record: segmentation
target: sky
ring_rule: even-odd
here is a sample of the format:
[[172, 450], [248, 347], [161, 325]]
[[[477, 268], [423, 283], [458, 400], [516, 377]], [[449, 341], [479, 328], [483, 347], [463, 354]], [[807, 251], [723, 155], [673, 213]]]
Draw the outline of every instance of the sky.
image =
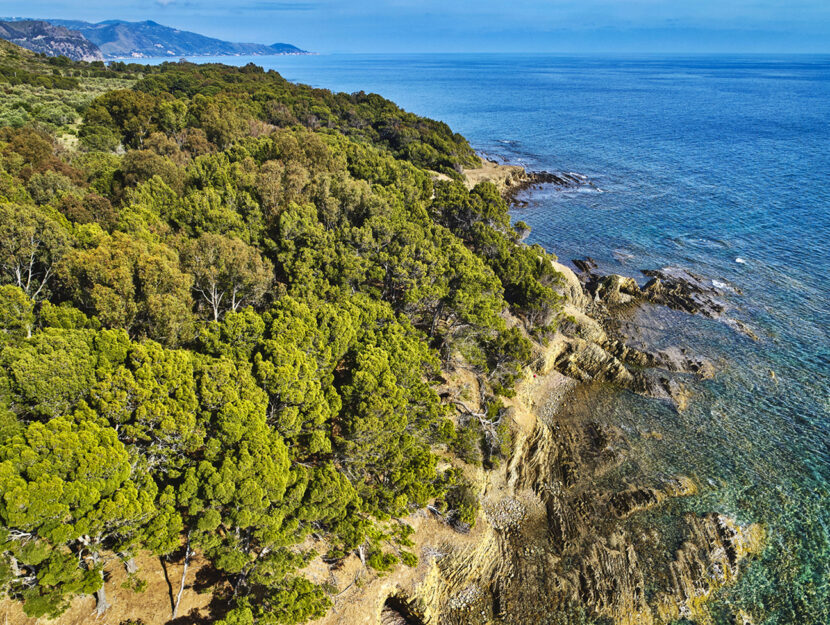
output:
[[368, 53], [409, 52], [479, 52], [646, 53], [743, 52], [766, 53], [797, 52], [830, 53], [830, 0], [342, 0], [0, 0], [0, 15], [10, 17], [82, 19], [95, 22], [108, 19], [149, 20], [227, 40], [266, 43], [285, 42], [319, 53], [348, 52]]

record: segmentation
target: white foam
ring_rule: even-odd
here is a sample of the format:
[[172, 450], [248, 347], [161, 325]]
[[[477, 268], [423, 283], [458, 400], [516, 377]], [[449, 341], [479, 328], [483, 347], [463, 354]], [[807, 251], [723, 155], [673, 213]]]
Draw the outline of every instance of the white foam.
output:
[[740, 257], [736, 257], [738, 258], [735, 258], [735, 262], [738, 263], [742, 264], [746, 264], [746, 260]]

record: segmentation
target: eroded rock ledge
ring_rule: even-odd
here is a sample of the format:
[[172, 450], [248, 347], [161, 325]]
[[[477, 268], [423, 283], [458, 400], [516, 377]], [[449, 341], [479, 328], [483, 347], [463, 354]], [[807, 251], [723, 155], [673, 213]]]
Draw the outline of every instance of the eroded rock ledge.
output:
[[584, 286], [573, 272], [558, 263], [556, 268], [563, 276], [563, 293], [567, 299], [560, 326], [561, 336], [545, 353], [546, 365], [575, 380], [582, 382], [594, 381], [605, 382], [645, 395], [670, 401], [683, 410], [688, 400], [688, 389], [682, 378], [678, 379], [673, 373], [692, 374], [700, 378], [708, 378], [714, 375], [714, 365], [705, 358], [691, 354], [681, 349], [669, 349], [657, 352], [645, 351], [626, 344], [624, 337], [616, 333], [614, 320], [622, 308], [642, 302], [641, 292], [634, 279], [617, 276], [609, 276], [593, 282], [586, 280]]

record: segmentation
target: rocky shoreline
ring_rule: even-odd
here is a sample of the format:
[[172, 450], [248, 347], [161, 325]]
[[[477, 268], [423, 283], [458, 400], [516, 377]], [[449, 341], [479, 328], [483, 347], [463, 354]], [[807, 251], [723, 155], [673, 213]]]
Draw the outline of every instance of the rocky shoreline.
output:
[[[467, 474], [478, 487], [482, 511], [472, 532], [460, 534], [438, 517], [423, 510], [407, 520], [416, 530], [414, 537], [420, 558], [418, 567], [354, 584], [361, 572], [347, 566], [330, 580], [343, 590], [335, 599], [335, 608], [321, 623], [359, 623], [392, 625], [555, 624], [598, 621], [620, 625], [657, 625], [683, 618], [707, 622], [706, 601], [719, 587], [732, 583], [741, 574], [745, 559], [760, 551], [764, 536], [760, 525], [741, 525], [714, 510], [701, 516], [686, 513], [672, 518], [673, 552], [649, 518], [651, 511], [668, 510], [675, 500], [695, 494], [699, 488], [692, 477], [681, 475], [644, 475], [624, 480], [611, 478], [616, 468], [631, 460], [631, 446], [623, 429], [594, 421], [585, 401], [596, 385], [609, 385], [669, 402], [682, 411], [691, 397], [686, 380], [714, 376], [714, 364], [679, 347], [653, 352], [629, 346], [617, 322], [642, 305], [664, 306], [722, 320], [726, 309], [721, 288], [693, 274], [672, 268], [646, 273], [652, 279], [642, 288], [631, 277], [598, 274], [596, 264], [589, 259], [575, 262], [580, 274], [554, 262], [561, 279], [558, 288], [565, 302], [559, 332], [545, 345], [537, 345], [536, 365], [526, 370], [515, 397], [505, 401], [511, 426], [512, 451], [507, 462], [492, 471], [468, 466]], [[540, 182], [558, 185], [558, 181], [513, 166], [490, 163], [500, 175], [493, 180], [507, 197]], [[478, 381], [465, 371], [449, 371], [445, 391], [478, 398]], [[734, 614], [735, 624], [751, 625], [745, 613]]]
[[[461, 535], [435, 517], [425, 514], [412, 519], [421, 560], [417, 570], [373, 581], [341, 604], [340, 616], [330, 615], [326, 623], [444, 624], [453, 625], [546, 623], [564, 625], [584, 616], [619, 625], [648, 625], [706, 617], [705, 602], [717, 589], [736, 580], [747, 557], [760, 551], [764, 534], [759, 525], [742, 526], [716, 511], [700, 516], [685, 514], [674, 520], [673, 532], [682, 537], [673, 555], [661, 553], [663, 540], [645, 517], [651, 511], [671, 506], [671, 501], [697, 493], [698, 486], [690, 476], [641, 476], [638, 480], [608, 481], [615, 469], [630, 459], [631, 447], [622, 429], [600, 424], [578, 408], [595, 384], [610, 385], [673, 401], [682, 410], [684, 395], [660, 389], [661, 380], [674, 380], [673, 373], [712, 376], [712, 364], [685, 354], [679, 349], [653, 354], [628, 347], [590, 314], [601, 310], [609, 318], [625, 303], [625, 288], [591, 291], [569, 268], [556, 264], [563, 277], [560, 289], [567, 301], [560, 333], [539, 351], [536, 367], [527, 370], [516, 397], [506, 401], [513, 430], [512, 454], [506, 465], [491, 471], [477, 469], [473, 476], [480, 489], [482, 512], [473, 531]], [[448, 380], [448, 387], [471, 389], [477, 382], [460, 374]]]
[[494, 161], [481, 157], [481, 167], [465, 169], [463, 173], [467, 188], [471, 188], [480, 182], [492, 182], [512, 205], [521, 205], [524, 203], [517, 198], [522, 192], [545, 185], [550, 185], [559, 190], [572, 189], [583, 187], [597, 188], [588, 177], [580, 173], [572, 172], [530, 171], [518, 165], [501, 164]]
[[758, 340], [756, 333], [745, 323], [728, 315], [729, 309], [725, 296], [729, 294], [741, 294], [741, 290], [724, 282], [705, 278], [681, 267], [672, 266], [659, 269], [641, 271], [649, 280], [641, 288], [634, 279], [613, 274], [605, 275], [597, 272], [597, 264], [592, 258], [572, 260], [580, 273], [580, 278], [588, 292], [596, 300], [603, 300], [616, 309], [629, 304], [646, 302], [720, 321], [754, 340]]

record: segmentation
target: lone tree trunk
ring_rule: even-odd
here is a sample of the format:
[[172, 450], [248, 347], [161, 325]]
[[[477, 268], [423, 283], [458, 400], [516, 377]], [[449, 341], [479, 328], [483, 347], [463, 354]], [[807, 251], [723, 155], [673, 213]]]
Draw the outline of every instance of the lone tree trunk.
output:
[[179, 606], [186, 583], [186, 577], [190, 559], [193, 553], [190, 544], [190, 533], [188, 533], [186, 541], [186, 547], [180, 586], [172, 613], [172, 619], [176, 619]]
[[[110, 605], [106, 599], [105, 580], [103, 568], [102, 567], [99, 571], [102, 583], [100, 588], [96, 592], [96, 612], [98, 616], [101, 616], [109, 609]], [[94, 553], [92, 558], [93, 560], [93, 564], [97, 567], [100, 562], [100, 558], [98, 554]]]
[[96, 611], [99, 616], [101, 616], [109, 609], [110, 605], [107, 600], [106, 596], [105, 585], [103, 582], [103, 572], [101, 573], [102, 579], [102, 585], [96, 593]]
[[432, 320], [429, 335], [430, 337], [434, 337], [435, 329], [441, 314], [443, 311], [444, 303], [442, 300], [437, 307]]

